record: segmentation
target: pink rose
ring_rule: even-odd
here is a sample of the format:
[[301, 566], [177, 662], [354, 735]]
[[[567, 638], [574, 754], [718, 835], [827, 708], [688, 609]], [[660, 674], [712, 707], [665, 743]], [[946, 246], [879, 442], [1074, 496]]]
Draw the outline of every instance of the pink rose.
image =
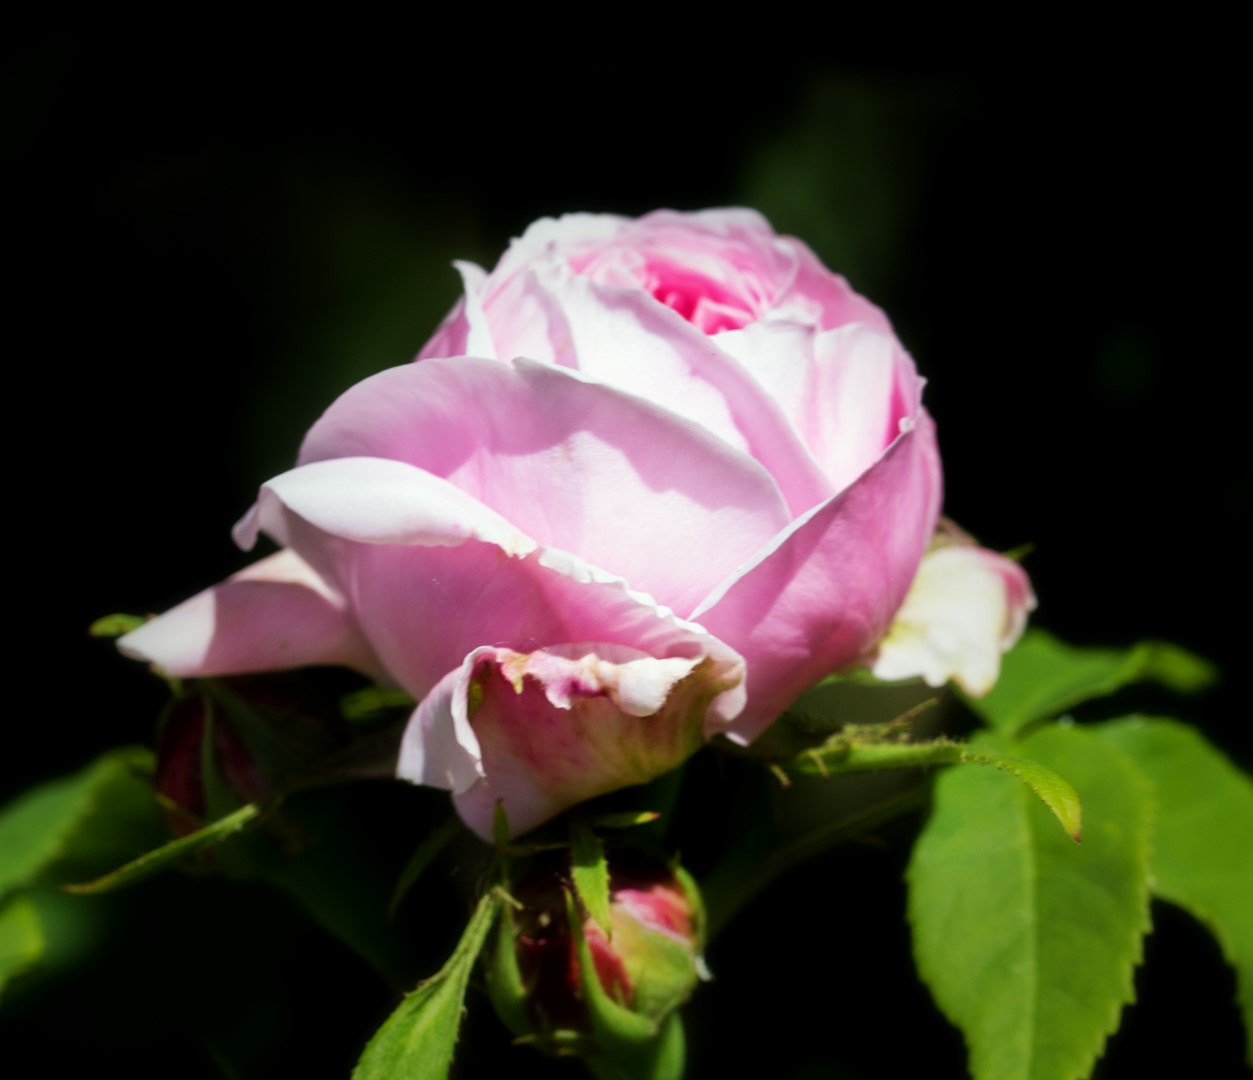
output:
[[660, 211], [639, 219], [577, 215], [534, 223], [491, 273], [461, 264], [465, 295], [414, 364], [376, 374], [346, 392], [308, 432], [296, 468], [268, 482], [234, 534], [244, 548], [265, 531], [284, 549], [122, 639], [122, 649], [178, 675], [237, 673], [315, 664], [343, 664], [402, 687], [420, 701], [407, 729], [398, 768], [401, 777], [450, 789], [464, 821], [486, 837], [499, 800], [515, 833], [527, 830], [580, 800], [661, 775], [716, 733], [749, 743], [810, 683], [836, 668], [871, 659], [904, 600], [937, 522], [942, 481], [932, 422], [920, 403], [923, 383], [884, 316], [794, 239], [778, 236], [753, 211], [717, 210], [691, 214]]

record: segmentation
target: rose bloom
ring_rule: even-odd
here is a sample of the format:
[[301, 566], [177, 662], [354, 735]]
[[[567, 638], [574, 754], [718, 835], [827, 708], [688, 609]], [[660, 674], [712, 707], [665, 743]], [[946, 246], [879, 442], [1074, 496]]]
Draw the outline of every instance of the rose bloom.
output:
[[[498, 800], [518, 834], [582, 800], [661, 775], [715, 734], [750, 743], [808, 684], [859, 661], [898, 677], [962, 678], [984, 690], [1032, 599], [1019, 567], [989, 552], [957, 569], [976, 583], [913, 603], [914, 626], [885, 640], [937, 528], [942, 478], [933, 424], [921, 402], [923, 382], [884, 315], [794, 239], [779, 236], [753, 211], [733, 209], [641, 217], [575, 215], [534, 223], [490, 272], [459, 263], [465, 293], [416, 362], [369, 377], [339, 398], [305, 436], [296, 468], [269, 481], [234, 533], [245, 549], [264, 531], [283, 549], [124, 637], [121, 649], [178, 677], [253, 672], [319, 664], [345, 665], [406, 690], [419, 701], [404, 737], [397, 773], [411, 781], [450, 789], [463, 820], [487, 837]], [[978, 638], [944, 650], [949, 623]], [[967, 593], [979, 616], [962, 615]]]

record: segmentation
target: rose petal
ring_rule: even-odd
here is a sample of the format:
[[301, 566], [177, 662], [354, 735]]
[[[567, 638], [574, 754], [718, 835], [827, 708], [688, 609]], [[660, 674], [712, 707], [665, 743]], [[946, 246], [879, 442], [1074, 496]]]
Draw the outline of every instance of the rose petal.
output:
[[910, 590], [887, 635], [883, 638], [871, 670], [879, 678], [893, 680], [921, 676], [930, 686], [939, 686], [952, 679], [971, 695], [981, 696], [991, 689], [999, 674], [1001, 655], [1016, 643], [1036, 602], [1026, 574], [1017, 563], [989, 550], [963, 545], [947, 545], [926, 553]]
[[821, 677], [862, 657], [887, 630], [906, 593], [937, 521], [941, 495], [940, 468], [932, 421], [924, 411], [883, 457], [846, 490], [792, 525], [742, 573], [711, 594], [692, 614], [706, 629], [742, 654], [748, 665], [749, 703], [730, 733], [739, 741], [749, 742], [774, 720], [801, 691]]
[[[695, 425], [652, 404], [569, 371], [526, 361], [510, 364], [463, 357], [455, 360], [427, 360], [373, 376], [344, 394], [309, 432], [300, 458], [302, 463], [362, 454], [408, 462], [460, 488], [544, 546], [574, 551], [683, 612], [787, 523], [789, 515], [776, 486], [761, 466]], [[385, 514], [383, 500], [366, 500]]]
[[253, 673], [316, 665], [343, 665], [381, 679], [384, 671], [357, 630], [343, 597], [294, 552], [286, 549], [261, 560], [218, 585], [200, 593], [119, 639], [118, 647], [125, 655], [153, 663], [169, 676], [188, 677]]
[[[581, 276], [560, 280], [551, 275], [542, 282], [537, 278], [519, 279], [518, 290], [537, 296], [533, 302], [559, 314], [548, 317], [547, 353], [522, 352], [522, 341], [502, 343], [510, 353], [577, 367], [587, 375], [687, 419], [759, 461], [779, 485], [793, 517], [829, 497], [833, 490], [776, 404], [738, 362], [722, 352], [714, 341], [669, 308], [641, 291], [607, 287]], [[537, 350], [542, 344], [529, 339], [525, 344]]]
[[702, 744], [709, 701], [728, 689], [728, 674], [710, 659], [659, 659], [629, 648], [603, 643], [569, 643], [526, 654], [486, 646], [472, 651], [460, 667], [444, 678], [416, 710], [402, 744], [397, 774], [412, 781], [452, 789], [459, 814], [479, 835], [490, 839], [497, 801], [503, 804], [512, 835], [524, 833], [578, 802], [626, 786], [646, 782], [678, 765]]
[[924, 382], [892, 333], [861, 323], [825, 331], [791, 322], [762, 322], [717, 337], [718, 345], [737, 358], [780, 407], [838, 492], [849, 485], [879, 458], [900, 433], [902, 421], [917, 413]]

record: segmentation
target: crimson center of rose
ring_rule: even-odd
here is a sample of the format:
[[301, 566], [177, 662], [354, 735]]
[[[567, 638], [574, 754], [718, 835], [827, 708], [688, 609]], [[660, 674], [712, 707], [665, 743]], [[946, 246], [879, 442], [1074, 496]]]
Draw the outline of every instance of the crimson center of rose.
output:
[[570, 259], [570, 266], [576, 273], [591, 277], [602, 284], [641, 289], [708, 335], [741, 328], [757, 319], [759, 314], [744, 303], [745, 297], [736, 290], [700, 271], [682, 265], [682, 261], [666, 254], [640, 256], [632, 251], [589, 260]]

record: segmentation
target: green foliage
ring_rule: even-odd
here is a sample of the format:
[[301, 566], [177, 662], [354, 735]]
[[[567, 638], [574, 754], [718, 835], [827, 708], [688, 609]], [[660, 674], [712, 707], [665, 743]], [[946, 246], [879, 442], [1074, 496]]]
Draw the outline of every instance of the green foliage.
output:
[[1130, 757], [1150, 782], [1156, 806], [1153, 830], [1151, 865], [1153, 894], [1188, 910], [1214, 933], [1225, 955], [1236, 971], [1250, 1061], [1253, 1065], [1253, 783], [1194, 730], [1173, 720], [1133, 718], [1104, 724], [1097, 730], [1101, 737]]
[[230, 814], [193, 833], [170, 842], [145, 853], [116, 869], [91, 881], [64, 886], [65, 891], [82, 894], [93, 894], [106, 892], [142, 879], [201, 848], [224, 841], [256, 823], [261, 817], [261, 809], [254, 804], [247, 804]]
[[49, 781], [17, 797], [0, 812], [0, 898], [33, 882], [54, 864], [66, 862], [88, 865], [101, 865], [133, 853], [132, 843], [138, 840], [139, 845], [154, 835], [152, 827], [156, 819], [151, 787], [152, 754], [144, 748], [130, 747], [109, 752], [75, 775]]
[[494, 891], [480, 900], [452, 956], [444, 967], [409, 995], [378, 1030], [367, 1045], [352, 1075], [355, 1080], [388, 1080], [402, 1076], [416, 1080], [443, 1080], [450, 1069], [462, 1016], [464, 999], [471, 971], [504, 902]]
[[1034, 721], [1054, 717], [1087, 700], [1111, 694], [1137, 681], [1154, 681], [1180, 692], [1194, 692], [1212, 684], [1217, 674], [1211, 664], [1176, 646], [1159, 642], [1140, 642], [1129, 650], [1072, 646], [1041, 630], [1031, 630], [1003, 660], [1000, 677], [992, 690], [982, 699], [968, 698], [969, 706], [992, 728], [1012, 734]]
[[610, 914], [610, 883], [608, 866], [603, 846], [593, 831], [584, 821], [576, 820], [571, 823], [571, 877], [577, 896], [588, 914], [607, 935], [611, 933]]
[[849, 729], [829, 739], [820, 747], [803, 753], [787, 764], [787, 769], [797, 773], [829, 777], [837, 774], [963, 763], [986, 764], [1011, 774], [1029, 787], [1053, 813], [1069, 835], [1078, 841], [1081, 827], [1081, 807], [1078, 795], [1066, 779], [1037, 762], [1004, 753], [986, 740], [973, 747], [943, 739], [920, 743], [876, 742], [872, 732], [864, 741], [860, 729]]
[[[1088, 1075], [1123, 1007], [1133, 997], [1133, 972], [1148, 925], [1148, 864], [1152, 805], [1147, 783], [1124, 754], [1099, 737], [1081, 728], [1054, 726], [1040, 732], [1014, 747], [1072, 779], [1083, 794], [1088, 822], [1083, 844], [1076, 845], [1061, 835], [1024, 788], [989, 770], [956, 769], [945, 772], [936, 784], [934, 813], [917, 843], [909, 869], [909, 913], [918, 968], [945, 1014], [965, 1033], [972, 1074], [980, 1080], [1068, 1080]], [[974, 745], [996, 749], [996, 743], [987, 736]]]
[[45, 949], [44, 933], [36, 908], [29, 898], [18, 895], [0, 907], [0, 994], [12, 979], [34, 966], [41, 958]]
[[392, 719], [396, 710], [412, 710], [415, 704], [413, 697], [403, 691], [381, 686], [370, 686], [344, 696], [339, 703], [340, 712], [347, 721], [355, 726], [366, 727]]

